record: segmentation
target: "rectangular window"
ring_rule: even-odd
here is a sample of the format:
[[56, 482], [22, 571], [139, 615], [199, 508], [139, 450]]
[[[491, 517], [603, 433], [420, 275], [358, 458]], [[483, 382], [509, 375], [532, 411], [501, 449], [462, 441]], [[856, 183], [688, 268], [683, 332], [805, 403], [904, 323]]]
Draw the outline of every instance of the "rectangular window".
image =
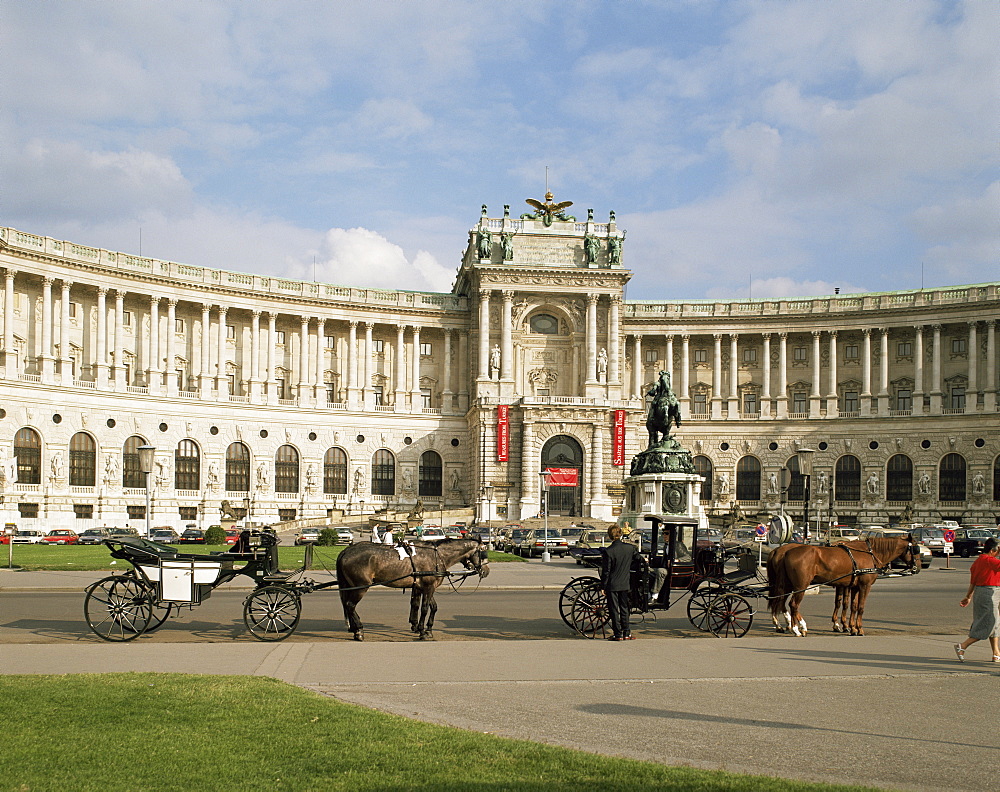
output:
[[296, 509], [278, 509], [279, 521], [285, 522], [286, 521], [291, 521], [296, 519]]
[[185, 319], [175, 319], [175, 334], [183, 334], [185, 330]]
[[897, 402], [896, 409], [901, 410], [912, 410], [912, 392], [909, 390], [904, 390], [902, 389], [897, 392]]
[[175, 372], [178, 390], [184, 390], [184, 369], [176, 369]]
[[844, 348], [844, 355], [846, 360], [857, 360], [859, 357], [859, 346], [856, 344], [847, 344]]
[[129, 520], [145, 520], [145, 505], [129, 505], [127, 508], [127, 516]]
[[335, 349], [336, 343], [336, 337], [332, 335], [326, 335], [325, 338], [325, 349]]
[[380, 339], [373, 339], [373, 345], [374, 353], [379, 354], [384, 354], [384, 340]]
[[793, 351], [793, 360], [797, 362], [806, 362], [808, 359], [808, 347], [795, 347]]
[[956, 338], [952, 339], [952, 354], [965, 354], [967, 350], [967, 339], [963, 337], [964, 338]]
[[912, 342], [907, 341], [903, 341], [897, 343], [897, 356], [902, 357], [907, 357], [912, 356]]
[[18, 509], [20, 517], [24, 519], [37, 519], [39, 514], [39, 503], [27, 503], [23, 502], [18, 504]]
[[420, 356], [428, 357], [432, 355], [432, 344], [428, 342], [421, 342], [420, 347]]
[[75, 519], [93, 519], [93, 514], [94, 508], [92, 504], [73, 504]]
[[236, 327], [233, 325], [228, 325], [227, 323], [226, 330], [226, 336], [228, 340], [234, 340], [236, 336]]
[[753, 393], [745, 393], [743, 397], [743, 412], [747, 414], [754, 414], [758, 412], [757, 394]]
[[336, 399], [335, 386], [333, 382], [326, 382], [325, 385], [328, 403], [334, 403]]
[[227, 374], [228, 386], [228, 391], [229, 395], [236, 395], [236, 378], [235, 374]]
[[375, 386], [372, 388], [373, 402], [375, 406], [384, 406], [384, 401], [383, 386]]
[[644, 351], [644, 358], [646, 363], [656, 363], [659, 359], [657, 350], [653, 349], [649, 349]]
[[197, 520], [198, 507], [190, 507], [182, 506], [177, 508], [181, 520], [192, 521]]
[[707, 349], [695, 349], [694, 352], [694, 363], [707, 363]]
[[132, 384], [131, 364], [125, 364], [124, 369], [124, 381], [126, 385]]
[[695, 394], [693, 402], [693, 413], [695, 414], [704, 415], [708, 413], [707, 404], [707, 394]]
[[286, 341], [286, 335], [285, 331], [277, 330], [275, 334], [276, 334], [276, 345], [285, 345]]
[[808, 411], [807, 392], [802, 391], [792, 393], [793, 401], [792, 412], [797, 413], [804, 413]]
[[859, 403], [859, 391], [846, 391], [844, 394], [843, 412], [859, 412], [860, 408]]
[[124, 311], [122, 321], [123, 326], [131, 328], [133, 325], [133, 311]]
[[743, 361], [746, 363], [757, 363], [757, 348], [749, 348], [743, 350]]
[[420, 394], [421, 392], [422, 408], [431, 408], [432, 406], [431, 399], [432, 401], [432, 394], [431, 389], [421, 389]]
[[79, 314], [79, 304], [74, 302], [69, 302], [69, 318], [77, 318]]
[[965, 387], [954, 386], [951, 390], [951, 407], [954, 409], [964, 409], [966, 405], [966, 391]]

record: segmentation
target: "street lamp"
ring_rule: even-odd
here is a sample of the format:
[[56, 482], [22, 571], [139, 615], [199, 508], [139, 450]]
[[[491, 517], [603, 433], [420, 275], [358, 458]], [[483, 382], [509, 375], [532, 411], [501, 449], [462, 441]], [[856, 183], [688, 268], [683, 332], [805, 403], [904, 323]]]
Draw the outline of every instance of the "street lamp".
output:
[[487, 511], [486, 515], [487, 519], [487, 544], [489, 547], [492, 535], [491, 529], [492, 511], [491, 507], [493, 494], [493, 486], [492, 482], [487, 481], [484, 485], [483, 489], [485, 498], [487, 503]]
[[244, 498], [244, 505], [245, 509], [244, 520], [244, 527], [249, 527], [251, 521], [252, 499], [248, 496]]
[[780, 509], [780, 514], [784, 516], [785, 507], [789, 485], [789, 471], [787, 467], [782, 467], [779, 473]]
[[797, 459], [799, 468], [799, 472], [803, 477], [804, 493], [803, 491], [804, 505], [804, 540], [807, 544], [810, 540], [809, 517], [809, 504], [811, 497], [811, 479], [813, 464], [812, 456], [814, 453], [814, 449], [802, 448], [797, 449]]
[[543, 537], [544, 542], [541, 557], [542, 562], [547, 563], [552, 559], [548, 550], [548, 506], [549, 478], [552, 472], [544, 470], [539, 473], [540, 476], [542, 509], [544, 518]]
[[156, 448], [149, 445], [144, 445], [137, 448], [140, 469], [145, 475], [145, 488], [146, 506], [145, 510], [146, 526], [146, 537], [148, 538], [151, 532], [151, 500], [150, 477], [154, 464]]

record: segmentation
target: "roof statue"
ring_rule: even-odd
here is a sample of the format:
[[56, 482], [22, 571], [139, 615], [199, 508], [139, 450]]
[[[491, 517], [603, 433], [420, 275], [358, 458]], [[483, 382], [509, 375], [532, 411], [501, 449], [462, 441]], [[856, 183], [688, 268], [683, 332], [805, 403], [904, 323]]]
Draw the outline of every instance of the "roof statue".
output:
[[526, 199], [526, 203], [535, 209], [535, 213], [526, 213], [521, 215], [521, 219], [541, 220], [546, 227], [551, 226], [553, 219], [569, 222], [575, 221], [575, 217], [566, 215], [564, 210], [573, 205], [573, 201], [565, 201], [557, 203], [553, 203], [553, 194], [548, 190], [545, 195], [545, 203], [532, 199]]

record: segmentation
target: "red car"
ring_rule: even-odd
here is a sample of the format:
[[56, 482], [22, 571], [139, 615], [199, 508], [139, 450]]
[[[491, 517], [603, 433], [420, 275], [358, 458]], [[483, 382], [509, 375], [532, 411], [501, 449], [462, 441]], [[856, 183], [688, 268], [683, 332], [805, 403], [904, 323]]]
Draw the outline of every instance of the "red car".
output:
[[225, 531], [226, 537], [225, 543], [229, 545], [233, 545], [238, 541], [241, 531], [237, 529], [228, 529]]
[[41, 544], [76, 544], [78, 541], [78, 535], [73, 531], [69, 529], [55, 529], [48, 532], [41, 540]]

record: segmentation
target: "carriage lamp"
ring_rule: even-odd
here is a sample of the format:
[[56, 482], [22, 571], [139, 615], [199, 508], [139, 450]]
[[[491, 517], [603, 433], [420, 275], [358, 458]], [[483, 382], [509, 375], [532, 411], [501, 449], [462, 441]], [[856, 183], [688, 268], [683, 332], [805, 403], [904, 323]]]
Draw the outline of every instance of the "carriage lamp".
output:
[[156, 447], [148, 445], [142, 445], [137, 449], [139, 466], [141, 471], [145, 474], [145, 492], [146, 504], [145, 508], [146, 528], [146, 537], [148, 538], [151, 532], [151, 524], [152, 520], [151, 507], [151, 499], [150, 476], [154, 466]]
[[814, 449], [804, 448], [797, 449], [797, 460], [800, 474], [803, 478], [804, 492], [803, 491], [804, 511], [803, 519], [804, 525], [804, 540], [807, 544], [810, 540], [809, 517], [809, 504], [811, 497], [811, 478], [813, 466], [813, 459]]

